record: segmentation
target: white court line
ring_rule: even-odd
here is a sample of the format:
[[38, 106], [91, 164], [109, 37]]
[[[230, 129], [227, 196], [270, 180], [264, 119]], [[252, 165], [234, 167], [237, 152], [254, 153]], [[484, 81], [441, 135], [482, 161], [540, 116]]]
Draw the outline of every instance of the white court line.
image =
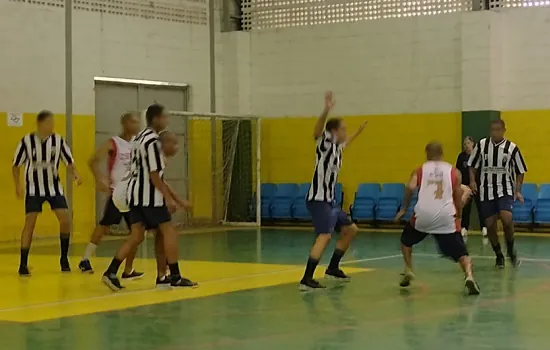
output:
[[[11, 308], [0, 309], [0, 313], [23, 310], [36, 309], [47, 307], [72, 304], [77, 303], [121, 297], [151, 292], [157, 290], [157, 288], [150, 288], [128, 292], [112, 292], [106, 295], [86, 298], [68, 300], [39, 304], [15, 307]], [[304, 267], [296, 267], [296, 268], [267, 272], [231, 277], [208, 280], [199, 283], [198, 289], [202, 285], [238, 280], [243, 280], [256, 277], [274, 275], [296, 271], [302, 270]], [[374, 261], [391, 259], [401, 257], [401, 254], [396, 254], [392, 255], [382, 256], [377, 257], [343, 261], [340, 265], [345, 265], [357, 263]], [[98, 279], [97, 283], [102, 283]], [[190, 288], [181, 288], [185, 290]], [[136, 305], [135, 307], [142, 306], [140, 305]]]
[[[550, 258], [539, 258], [525, 257], [519, 256], [519, 259], [523, 262], [550, 262]], [[443, 256], [437, 254], [423, 253], [413, 253], [413, 256], [434, 257], [441, 257]], [[477, 255], [470, 255], [471, 258], [476, 259], [483, 259], [492, 260], [496, 258], [493, 256]]]

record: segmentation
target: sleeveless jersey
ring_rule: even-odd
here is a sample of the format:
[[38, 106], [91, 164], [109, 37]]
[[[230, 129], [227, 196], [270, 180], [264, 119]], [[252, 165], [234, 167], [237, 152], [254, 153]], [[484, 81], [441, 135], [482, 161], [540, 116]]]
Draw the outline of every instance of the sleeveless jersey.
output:
[[108, 163], [108, 167], [110, 180], [110, 186], [113, 190], [119, 182], [126, 176], [129, 171], [131, 163], [131, 141], [127, 141], [118, 136], [113, 136], [111, 140], [113, 144], [113, 152], [111, 152]]
[[449, 234], [459, 231], [459, 224], [456, 218], [456, 208], [453, 199], [453, 190], [456, 180], [456, 170], [451, 164], [441, 161], [428, 161], [421, 166], [417, 171], [419, 189], [418, 196], [418, 201], [414, 209], [414, 215], [411, 220], [414, 228], [421, 232], [433, 234]]

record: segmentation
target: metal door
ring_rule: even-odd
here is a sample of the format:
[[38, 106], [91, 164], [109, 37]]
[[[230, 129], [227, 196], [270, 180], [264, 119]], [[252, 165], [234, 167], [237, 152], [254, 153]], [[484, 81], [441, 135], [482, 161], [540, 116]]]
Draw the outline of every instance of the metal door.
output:
[[[120, 117], [124, 112], [133, 111], [138, 113], [153, 103], [161, 103], [169, 110], [187, 111], [188, 91], [186, 84], [175, 84], [137, 80], [106, 78], [95, 78], [95, 101], [96, 147], [98, 147], [111, 137], [120, 133]], [[169, 128], [177, 133], [180, 140], [180, 146], [181, 152], [170, 162], [170, 166], [166, 170], [166, 179], [185, 199], [187, 194], [187, 170], [186, 139], [187, 122], [180, 117], [171, 117]], [[101, 219], [107, 195], [100, 193], [96, 193], [96, 219]], [[107, 172], [106, 161], [102, 169]]]

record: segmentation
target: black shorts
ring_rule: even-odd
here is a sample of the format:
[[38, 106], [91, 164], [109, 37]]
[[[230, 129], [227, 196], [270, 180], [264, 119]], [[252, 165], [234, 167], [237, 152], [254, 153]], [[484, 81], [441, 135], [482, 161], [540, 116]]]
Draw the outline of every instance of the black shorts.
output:
[[494, 216], [498, 214], [502, 211], [512, 212], [514, 203], [514, 199], [513, 196], [506, 195], [504, 196], [493, 200], [485, 201], [481, 201], [481, 210], [483, 214], [484, 218], [488, 218]]
[[[437, 243], [440, 253], [445, 256], [450, 258], [456, 262], [463, 256], [468, 256], [469, 254], [465, 243], [460, 232], [454, 232], [447, 234], [432, 234], [432, 235]], [[408, 223], [407, 223], [401, 236], [401, 243], [407, 247], [411, 247], [423, 241], [429, 234], [417, 230]]]
[[60, 195], [56, 196], [31, 196], [27, 195], [25, 199], [25, 211], [28, 215], [28, 213], [38, 213], [42, 212], [42, 207], [45, 202], [48, 202], [52, 210], [64, 209], [68, 208], [65, 196]]
[[353, 224], [349, 216], [339, 207], [334, 208], [329, 202], [319, 201], [307, 201], [306, 205], [312, 217], [312, 221], [316, 234], [331, 234], [335, 231], [339, 232], [342, 227], [348, 226]]
[[105, 226], [118, 225], [123, 218], [126, 223], [129, 229], [131, 225], [130, 220], [130, 212], [121, 213], [115, 205], [113, 201], [112, 196], [110, 196], [106, 203], [103, 214], [102, 218], [99, 223], [101, 226]]
[[169, 209], [165, 206], [160, 207], [130, 207], [130, 221], [131, 225], [139, 223], [143, 224], [147, 230], [153, 229], [157, 229], [160, 224], [166, 223], [171, 221], [171, 215], [168, 210]]

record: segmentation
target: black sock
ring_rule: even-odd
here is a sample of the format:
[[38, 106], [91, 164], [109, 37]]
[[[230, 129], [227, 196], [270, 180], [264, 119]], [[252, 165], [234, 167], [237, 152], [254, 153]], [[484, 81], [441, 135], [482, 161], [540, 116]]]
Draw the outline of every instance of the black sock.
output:
[[508, 256], [513, 256], [511, 255], [515, 254], [514, 245], [514, 239], [510, 240], [507, 240], [506, 242], [507, 248], [507, 252]]
[[30, 248], [21, 248], [21, 251], [20, 266], [24, 267], [28, 266], [28, 257]]
[[303, 278], [303, 280], [309, 280], [313, 279], [313, 275], [317, 266], [319, 262], [319, 260], [309, 257], [307, 263], [305, 271]]
[[68, 233], [60, 233], [60, 238], [61, 254], [61, 258], [66, 259], [68, 255], [69, 246], [70, 238], [70, 234]]
[[107, 270], [107, 273], [116, 275], [118, 271], [121, 264], [122, 264], [122, 260], [120, 260], [115, 257], [110, 264]]
[[339, 264], [341, 260], [345, 253], [343, 250], [336, 248], [333, 254], [328, 267], [330, 269], [337, 269], [339, 268]]
[[500, 243], [495, 244], [497, 245], [492, 245], [492, 247], [494, 251], [496, 256], [501, 256], [502, 254], [501, 247]]
[[180, 274], [179, 265], [176, 261], [176, 263], [170, 264], [168, 264], [169, 269], [172, 277], [175, 278], [179, 279], [180, 278]]

